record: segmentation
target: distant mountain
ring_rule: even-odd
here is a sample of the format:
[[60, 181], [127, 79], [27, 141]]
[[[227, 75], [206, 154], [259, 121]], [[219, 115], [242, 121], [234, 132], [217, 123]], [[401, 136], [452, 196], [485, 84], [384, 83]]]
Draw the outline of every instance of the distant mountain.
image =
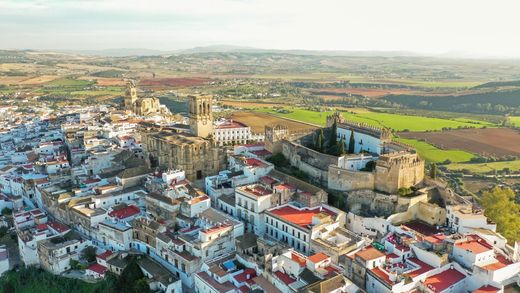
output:
[[152, 56], [170, 54], [173, 52], [171, 51], [165, 51], [157, 50], [142, 48], [112, 48], [114, 49], [90, 50], [52, 50], [55, 52], [61, 53], [74, 54], [94, 56], [121, 57], [132, 56]]

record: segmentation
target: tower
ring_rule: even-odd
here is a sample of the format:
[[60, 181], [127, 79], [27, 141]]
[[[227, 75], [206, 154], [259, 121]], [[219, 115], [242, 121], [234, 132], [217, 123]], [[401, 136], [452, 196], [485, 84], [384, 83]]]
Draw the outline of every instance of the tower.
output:
[[207, 138], [213, 134], [213, 126], [212, 103], [212, 96], [202, 96], [199, 95], [195, 96], [189, 96], [189, 119], [190, 129], [191, 133], [197, 136]]
[[137, 95], [137, 91], [135, 86], [135, 82], [133, 80], [129, 80], [127, 83], [127, 89], [125, 95], [124, 102], [124, 106], [126, 110], [133, 111], [133, 106], [135, 102], [136, 102], [138, 98]]

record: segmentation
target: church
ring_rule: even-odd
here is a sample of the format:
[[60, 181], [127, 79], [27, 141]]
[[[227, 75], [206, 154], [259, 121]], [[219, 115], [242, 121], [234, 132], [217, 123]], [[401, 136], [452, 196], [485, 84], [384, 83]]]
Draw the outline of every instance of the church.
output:
[[134, 80], [129, 80], [127, 84], [127, 89], [125, 94], [124, 103], [124, 109], [134, 114], [139, 116], [156, 115], [166, 115], [170, 113], [166, 106], [162, 105], [157, 97], [137, 97], [137, 91]]
[[151, 168], [158, 167], [163, 170], [170, 169], [180, 169], [185, 171], [187, 179], [194, 182], [216, 174], [221, 170], [225, 168], [226, 161], [225, 152], [219, 146], [212, 136], [213, 130], [212, 97], [200, 95], [199, 96], [189, 96], [189, 126], [184, 129], [169, 127], [162, 127], [155, 125], [143, 125], [140, 131], [144, 154]]

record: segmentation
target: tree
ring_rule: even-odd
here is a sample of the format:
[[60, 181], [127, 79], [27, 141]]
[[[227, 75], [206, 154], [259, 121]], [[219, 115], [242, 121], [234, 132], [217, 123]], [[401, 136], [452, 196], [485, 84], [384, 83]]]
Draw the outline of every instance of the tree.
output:
[[135, 291], [136, 288], [142, 289], [141, 286], [136, 286], [137, 282], [145, 277], [141, 269], [138, 264], [137, 260], [134, 256], [130, 261], [121, 274], [116, 284], [116, 292], [130, 292], [128, 293], [137, 292], [150, 292], [150, 289], [143, 291]]
[[82, 252], [81, 258], [87, 261], [88, 262], [92, 262], [96, 260], [96, 248], [92, 246], [87, 246]]
[[12, 214], [12, 210], [10, 208], [6, 207], [3, 209], [2, 209], [1, 213], [3, 214], [1, 215], [7, 216], [5, 215], [10, 215]]
[[323, 129], [320, 129], [316, 140], [316, 144], [315, 147], [317, 151], [323, 152], [324, 146], [324, 136]]
[[140, 292], [138, 293], [145, 292], [150, 292], [150, 288], [148, 283], [146, 279], [147, 278], [142, 278], [138, 280], [137, 280], [134, 285], [134, 292]]
[[493, 189], [483, 192], [480, 202], [485, 210], [485, 214], [489, 219], [497, 224], [497, 231], [503, 235], [509, 242], [520, 241], [520, 204], [515, 203], [515, 194], [513, 190], [506, 188], [494, 187]]
[[434, 163], [433, 162], [430, 166], [430, 177], [434, 179], [437, 177], [437, 165]]
[[338, 142], [337, 139], [337, 124], [335, 120], [332, 126], [330, 134], [328, 144], [331, 148], [336, 146]]
[[343, 156], [345, 153], [345, 147], [344, 145], [345, 143], [343, 139], [341, 139], [338, 146], [337, 147], [337, 155], [339, 156]]
[[355, 131], [351, 130], [351, 133], [348, 146], [348, 153], [352, 153], [351, 154], [355, 153], [355, 143], [354, 132]]

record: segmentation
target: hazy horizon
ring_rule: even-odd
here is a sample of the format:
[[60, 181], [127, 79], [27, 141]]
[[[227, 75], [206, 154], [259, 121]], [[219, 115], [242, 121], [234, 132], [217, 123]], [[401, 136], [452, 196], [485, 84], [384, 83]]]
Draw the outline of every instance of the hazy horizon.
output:
[[520, 41], [515, 37], [520, 21], [515, 15], [520, 6], [517, 1], [506, 0], [490, 5], [488, 1], [419, 1], [407, 0], [385, 1], [377, 0], [365, 1], [331, 0], [327, 1], [225, 0], [167, 1], [80, 0], [72, 1], [49, 0], [0, 0], [0, 31], [2, 36], [1, 49], [16, 49], [85, 51], [121, 49], [141, 49], [169, 51], [216, 45], [226, 45], [279, 50], [369, 51], [378, 52], [408, 52], [430, 56], [449, 54], [471, 57], [485, 57], [520, 58]]

